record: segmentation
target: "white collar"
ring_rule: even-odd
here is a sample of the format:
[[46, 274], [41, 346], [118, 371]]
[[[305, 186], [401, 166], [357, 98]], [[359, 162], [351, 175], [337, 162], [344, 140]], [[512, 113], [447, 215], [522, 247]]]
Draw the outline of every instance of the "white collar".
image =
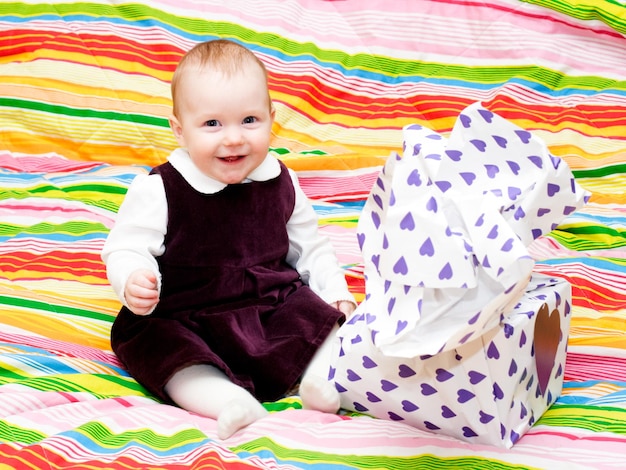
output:
[[[168, 160], [172, 165], [185, 179], [195, 190], [204, 194], [214, 194], [224, 189], [227, 185], [204, 174], [197, 168], [191, 159], [187, 150], [182, 148], [178, 148], [169, 155]], [[278, 160], [274, 157], [268, 154], [262, 163], [255, 169], [251, 172], [243, 182], [258, 181], [266, 181], [277, 177], [281, 171]]]

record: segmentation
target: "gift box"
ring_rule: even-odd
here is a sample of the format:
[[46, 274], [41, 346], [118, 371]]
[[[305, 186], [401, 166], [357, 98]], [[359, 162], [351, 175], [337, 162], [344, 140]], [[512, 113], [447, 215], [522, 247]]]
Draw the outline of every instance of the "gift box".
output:
[[[536, 367], [537, 357], [533, 356], [537, 318], [543, 318], [544, 303], [552, 322], [559, 318], [560, 329], [552, 329], [552, 344], [560, 345], [549, 362], [561, 364], [564, 359], [570, 296], [563, 281], [529, 282], [534, 264], [527, 247], [533, 240], [550, 231], [587, 201], [588, 193], [579, 187], [566, 163], [551, 154], [542, 140], [476, 103], [462, 111], [448, 138], [420, 125], [404, 127], [403, 155], [390, 155], [370, 193], [359, 220], [357, 234], [364, 261], [365, 299], [339, 331], [340, 345], [333, 357], [334, 378], [342, 399], [342, 407], [390, 419], [402, 419], [415, 426], [478, 442], [510, 446], [560, 394], [560, 373]], [[536, 295], [555, 299], [541, 303], [532, 300]], [[519, 334], [517, 346], [507, 339]], [[497, 361], [489, 357], [497, 350], [500, 357]]]
[[560, 395], [563, 379], [571, 309], [571, 291], [569, 283], [561, 279], [533, 275], [524, 294], [501, 324], [472, 341], [432, 356], [401, 358], [386, 355], [374, 345], [364, 315], [356, 315], [341, 331], [343, 357], [335, 366], [336, 387], [340, 392], [342, 408], [369, 414], [376, 417], [404, 422], [418, 428], [458, 438], [473, 443], [480, 443], [509, 448], [527, 431]]

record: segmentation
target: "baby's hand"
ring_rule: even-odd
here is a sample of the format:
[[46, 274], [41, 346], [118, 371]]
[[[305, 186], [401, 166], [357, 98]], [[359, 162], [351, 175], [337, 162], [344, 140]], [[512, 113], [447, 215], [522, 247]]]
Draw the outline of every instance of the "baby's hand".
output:
[[355, 304], [353, 302], [349, 301], [341, 300], [343, 301], [333, 302], [331, 305], [343, 313], [347, 317], [345, 318], [349, 318], [356, 308]]
[[157, 280], [155, 274], [149, 270], [142, 269], [132, 272], [127, 281], [124, 292], [126, 302], [130, 310], [137, 315], [147, 315], [151, 310], [159, 301], [159, 294], [157, 288]]

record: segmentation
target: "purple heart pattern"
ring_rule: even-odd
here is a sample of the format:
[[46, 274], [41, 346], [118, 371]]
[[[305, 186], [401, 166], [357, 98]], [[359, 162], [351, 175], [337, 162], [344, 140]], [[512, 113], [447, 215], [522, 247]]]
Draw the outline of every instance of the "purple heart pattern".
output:
[[359, 221], [357, 237], [363, 254], [367, 298], [363, 307], [372, 320], [369, 324], [372, 332], [376, 332], [376, 345], [388, 353], [406, 356], [436, 354], [476, 338], [497, 324], [508, 307], [520, 295], [534, 265], [527, 248], [532, 241], [554, 227], [583, 204], [586, 194], [575, 182], [568, 166], [550, 154], [541, 140], [476, 103], [462, 111], [448, 139], [417, 123], [404, 128], [403, 155], [393, 154], [384, 165], [365, 205]]
[[[424, 430], [448, 435], [465, 441], [510, 448], [518, 441], [556, 399], [561, 391], [571, 308], [571, 288], [565, 280], [534, 274], [526, 290], [502, 324], [482, 336], [452, 350], [420, 357], [396, 357], [387, 355], [375, 346], [370, 335], [364, 334], [368, 329], [366, 317], [358, 314], [340, 328], [341, 353], [334, 360], [333, 368], [336, 387], [340, 394], [342, 407], [383, 419], [398, 421]], [[556, 326], [549, 331], [550, 338], [534, 336], [537, 329], [543, 329], [547, 311], [551, 311], [550, 322]]]
[[[544, 391], [550, 372], [542, 372], [541, 388], [537, 389], [538, 380], [529, 362], [533, 360], [533, 332], [503, 326], [513, 310], [528, 303], [520, 301], [535, 265], [526, 248], [535, 239], [553, 229], [586, 202], [587, 193], [578, 186], [565, 162], [550, 154], [544, 143], [536, 136], [475, 103], [462, 112], [448, 138], [418, 124], [405, 127], [402, 155], [393, 153], [382, 168], [363, 209], [357, 229], [357, 238], [363, 255], [366, 296], [353, 318], [342, 327], [342, 361], [349, 360], [353, 351], [366, 348], [355, 361], [359, 364], [374, 364], [363, 377], [379, 376], [379, 387], [367, 391], [380, 399], [379, 406], [388, 406], [387, 397], [408, 391], [397, 378], [383, 375], [391, 364], [393, 369], [413, 370], [415, 374], [400, 378], [423, 392], [419, 396], [438, 400], [456, 415], [442, 422], [430, 415], [426, 420], [429, 425], [445, 431], [459, 430], [465, 439], [485, 435], [485, 426], [493, 426], [488, 433], [500, 436], [502, 427], [511, 430], [503, 440], [522, 435], [524, 430], [486, 417], [507, 415], [513, 405], [507, 384], [476, 379], [481, 375], [492, 377], [484, 365], [473, 369], [472, 380], [447, 395], [441, 391], [434, 371], [435, 382], [415, 382], [429, 370], [426, 364], [437, 364], [455, 352], [454, 360], [463, 365], [465, 354], [456, 354], [484, 341], [487, 336], [501, 333], [506, 343], [486, 342], [482, 355], [488, 364], [498, 364], [496, 371], [514, 382], [526, 374], [520, 382], [545, 403], [556, 397], [555, 389]], [[456, 428], [447, 425], [463, 416], [455, 407], [482, 403], [486, 400], [501, 405], [502, 409], [481, 408], [482, 420]], [[416, 400], [413, 395], [403, 395], [404, 406], [385, 410], [382, 416], [406, 419], [407, 408], [412, 416], [434, 408]], [[369, 380], [338, 380], [338, 386], [351, 392], [364, 386]], [[349, 401], [354, 408], [373, 410], [366, 398]], [[527, 408], [515, 412], [528, 422], [539, 416]], [[535, 311], [526, 307], [525, 319], [532, 319]], [[446, 384], [460, 380], [456, 374]], [[384, 380], [386, 390], [381, 389], [380, 380]], [[358, 336], [350, 333], [359, 328]]]
[[388, 353], [406, 356], [436, 354], [474, 339], [498, 323], [500, 318], [521, 293], [532, 270], [533, 262], [526, 247], [535, 239], [553, 228], [584, 204], [587, 193], [577, 185], [568, 166], [550, 153], [539, 138], [476, 103], [463, 110], [448, 139], [417, 123], [404, 128], [403, 155], [393, 154], [384, 165], [366, 203], [359, 221], [357, 236], [363, 254], [367, 299], [362, 307], [370, 318], [370, 330], [376, 333], [376, 345]]

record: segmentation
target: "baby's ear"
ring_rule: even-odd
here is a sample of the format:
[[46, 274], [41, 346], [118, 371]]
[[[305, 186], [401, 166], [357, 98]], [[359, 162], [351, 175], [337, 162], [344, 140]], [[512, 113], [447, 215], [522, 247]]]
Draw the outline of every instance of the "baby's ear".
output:
[[171, 115], [169, 118], [169, 124], [172, 131], [180, 147], [185, 147], [183, 132], [181, 123], [175, 115]]

